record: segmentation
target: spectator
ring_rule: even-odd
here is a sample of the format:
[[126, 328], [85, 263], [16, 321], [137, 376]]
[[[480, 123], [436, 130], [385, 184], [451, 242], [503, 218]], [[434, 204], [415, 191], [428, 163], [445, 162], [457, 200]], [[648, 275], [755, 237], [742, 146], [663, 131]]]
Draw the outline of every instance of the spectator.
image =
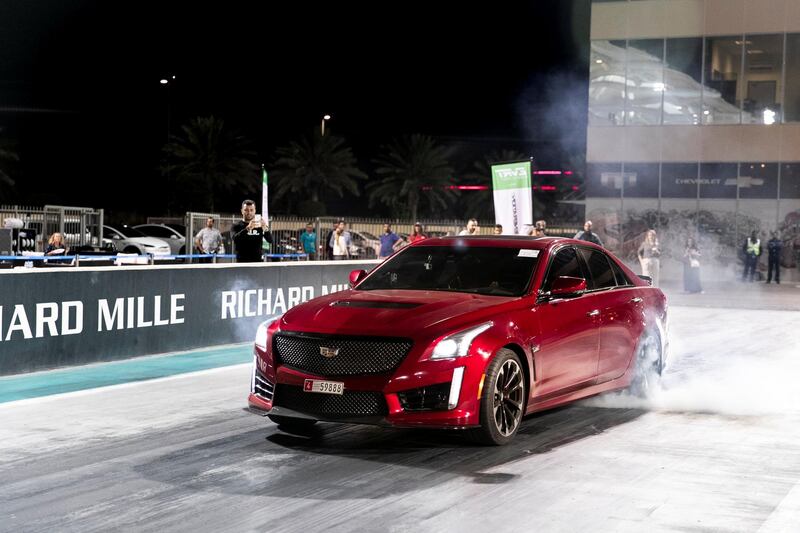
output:
[[426, 238], [426, 235], [423, 234], [423, 227], [418, 221], [414, 226], [411, 233], [408, 237], [406, 244], [413, 244], [413, 243]]
[[493, 233], [495, 235], [502, 235], [503, 233], [503, 226], [500, 224], [495, 224], [494, 230]]
[[533, 232], [533, 236], [536, 238], [541, 238], [546, 236], [543, 228], [536, 226], [538, 227], [534, 227]]
[[[535, 222], [535, 229], [537, 229], [541, 230], [540, 234], [537, 234], [537, 236], [546, 236], [546, 221], [542, 219]], [[536, 234], [536, 232], [533, 233]]]
[[306, 226], [305, 232], [302, 233], [300, 238], [303, 252], [308, 255], [308, 260], [316, 260], [316, 244], [317, 238], [313, 224], [309, 223]]
[[67, 254], [68, 248], [61, 233], [55, 231], [48, 240], [48, 244], [45, 250], [45, 255], [51, 256], [60, 255], [62, 256]]
[[344, 260], [350, 258], [350, 249], [352, 245], [352, 241], [350, 233], [345, 228], [345, 221], [338, 221], [336, 228], [332, 233], [329, 244], [332, 250], [332, 255], [334, 260]]
[[700, 280], [700, 260], [701, 254], [694, 239], [690, 236], [687, 240], [684, 255], [684, 291], [688, 293], [703, 293]]
[[[224, 248], [222, 236], [218, 229], [214, 227], [215, 221], [213, 217], [208, 217], [206, 221], [206, 226], [199, 231], [195, 237], [195, 244], [197, 249], [200, 254], [215, 254], [224, 253]], [[204, 257], [202, 261], [208, 261]]]
[[780, 284], [780, 259], [783, 243], [778, 237], [778, 231], [773, 231], [771, 235], [772, 237], [768, 242], [768, 268], [767, 283], [771, 283], [772, 278], [774, 274], [776, 284]]
[[383, 259], [391, 255], [396, 250], [395, 246], [400, 239], [396, 233], [392, 231], [390, 223], [384, 224], [383, 232], [380, 237], [380, 245], [379, 258]]
[[652, 278], [652, 286], [659, 286], [660, 270], [660, 257], [661, 253], [655, 230], [650, 229], [646, 233], [645, 238], [638, 248], [637, 255], [639, 259], [643, 275]]
[[235, 222], [231, 229], [231, 237], [233, 241], [236, 254], [236, 260], [243, 263], [252, 262], [260, 262], [263, 260], [262, 253], [262, 243], [264, 239], [271, 245], [273, 241], [272, 235], [265, 220], [261, 219], [260, 215], [256, 215], [256, 206], [254, 201], [247, 199], [241, 205], [242, 220]]
[[477, 221], [474, 217], [467, 222], [465, 229], [460, 232], [458, 236], [464, 236], [479, 235], [479, 226]]
[[591, 220], [587, 220], [584, 225], [584, 230], [576, 233], [574, 239], [586, 241], [591, 242], [599, 246], [603, 246], [601, 241], [599, 238], [592, 230], [593, 225]]
[[333, 260], [333, 250], [330, 243], [332, 242], [332, 237], [338, 226], [339, 220], [333, 223], [332, 228], [326, 233], [324, 241], [325, 243], [325, 248], [324, 259], [329, 260]]
[[757, 231], [752, 231], [751, 236], [746, 239], [743, 246], [743, 250], [745, 255], [745, 260], [744, 271], [742, 277], [742, 281], [746, 281], [748, 277], [750, 282], [755, 281], [758, 259], [761, 254], [761, 243], [757, 236]]

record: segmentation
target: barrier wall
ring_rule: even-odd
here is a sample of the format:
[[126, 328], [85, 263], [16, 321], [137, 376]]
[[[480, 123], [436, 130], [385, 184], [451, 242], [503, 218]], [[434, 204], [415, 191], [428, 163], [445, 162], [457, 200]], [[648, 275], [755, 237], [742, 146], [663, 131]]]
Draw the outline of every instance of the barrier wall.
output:
[[350, 270], [374, 268], [378, 261], [340, 261], [287, 263], [144, 266], [85, 269], [17, 269], [0, 273], [0, 375], [4, 375], [204, 347], [253, 340], [259, 323], [311, 298], [347, 288]]

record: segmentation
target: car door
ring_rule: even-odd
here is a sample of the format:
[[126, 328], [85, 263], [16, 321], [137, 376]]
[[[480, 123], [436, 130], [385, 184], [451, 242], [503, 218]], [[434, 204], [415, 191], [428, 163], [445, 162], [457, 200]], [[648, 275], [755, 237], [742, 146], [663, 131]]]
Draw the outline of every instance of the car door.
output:
[[534, 341], [537, 347], [534, 360], [537, 377], [533, 392], [534, 401], [592, 385], [596, 379], [598, 348], [598, 329], [597, 315], [589, 298], [584, 295], [570, 298], [548, 299], [547, 294], [555, 279], [561, 276], [587, 278], [574, 246], [567, 246], [557, 251], [551, 260], [540, 291], [540, 297], [533, 309], [536, 319], [536, 333]]
[[598, 316], [598, 336], [599, 342], [597, 375], [599, 383], [612, 380], [621, 376], [627, 368], [635, 348], [641, 328], [642, 316], [642, 300], [637, 295], [636, 290], [619, 267], [613, 268], [613, 259], [601, 250], [587, 247], [578, 247], [579, 252], [585, 264], [590, 276], [588, 297], [593, 299], [596, 307], [600, 312]]

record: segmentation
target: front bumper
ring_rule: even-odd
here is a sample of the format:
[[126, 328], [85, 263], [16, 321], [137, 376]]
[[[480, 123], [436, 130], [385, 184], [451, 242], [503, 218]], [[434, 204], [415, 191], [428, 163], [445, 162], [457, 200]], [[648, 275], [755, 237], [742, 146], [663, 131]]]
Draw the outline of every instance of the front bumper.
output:
[[[252, 383], [261, 385], [255, 390], [252, 384], [248, 402], [252, 410], [258, 413], [335, 422], [356, 423], [398, 427], [464, 428], [478, 426], [479, 391], [482, 381], [484, 364], [481, 358], [468, 357], [450, 360], [421, 362], [414, 365], [403, 365], [391, 375], [348, 376], [324, 376], [311, 374], [283, 366], [274, 369], [263, 363], [267, 359], [257, 351]], [[341, 396], [302, 391], [306, 379], [344, 382], [345, 393]], [[427, 391], [437, 391], [440, 395], [437, 401], [424, 400]], [[264, 385], [265, 381], [274, 388], [271, 397]]]

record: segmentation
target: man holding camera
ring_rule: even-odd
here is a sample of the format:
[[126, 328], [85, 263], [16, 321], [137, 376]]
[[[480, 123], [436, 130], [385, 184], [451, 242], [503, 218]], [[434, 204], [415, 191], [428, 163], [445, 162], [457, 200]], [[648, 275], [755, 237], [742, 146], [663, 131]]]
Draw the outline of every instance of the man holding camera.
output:
[[262, 261], [262, 240], [266, 240], [271, 246], [273, 239], [266, 221], [256, 214], [256, 206], [254, 201], [248, 199], [242, 202], [241, 209], [242, 219], [233, 224], [231, 232], [237, 262], [245, 263]]

